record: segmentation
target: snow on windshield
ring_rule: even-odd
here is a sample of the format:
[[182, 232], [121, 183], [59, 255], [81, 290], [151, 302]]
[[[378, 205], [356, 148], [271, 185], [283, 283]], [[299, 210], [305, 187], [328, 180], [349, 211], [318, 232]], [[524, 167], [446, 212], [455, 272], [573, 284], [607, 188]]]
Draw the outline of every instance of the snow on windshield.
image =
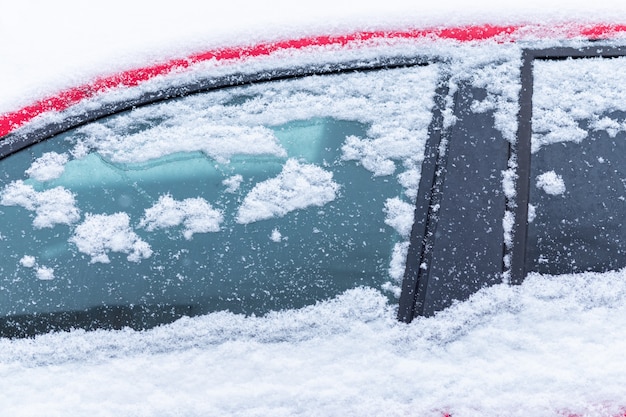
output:
[[[21, 340], [0, 340], [0, 410], [9, 416], [207, 416], [378, 415], [455, 416], [610, 416], [623, 414], [626, 338], [626, 271], [553, 277], [531, 274], [520, 287], [500, 285], [480, 291], [467, 302], [457, 304], [433, 318], [419, 318], [409, 325], [397, 323], [394, 310], [378, 291], [358, 288], [315, 306], [255, 318], [217, 312], [138, 333], [132, 330], [57, 333]], [[191, 6], [171, 8], [185, 18], [172, 18], [172, 13], [155, 12], [155, 4], [135, 6], [136, 13], [118, 13], [128, 5], [104, 5], [97, 14], [127, 16], [130, 23], [111, 33], [109, 18], [94, 45], [92, 10], [76, 20], [55, 2], [33, 9], [29, 3], [12, 2], [10, 7], [27, 7], [27, 13], [5, 13], [0, 29], [11, 40], [19, 28], [46, 28], [29, 34], [38, 53], [34, 53], [21, 42], [4, 42], [9, 54], [0, 64], [3, 96], [0, 105], [6, 111], [40, 96], [42, 84], [49, 90], [76, 84], [75, 78], [84, 79], [137, 62], [136, 54], [119, 60], [119, 45], [143, 45], [156, 36], [166, 37], [164, 26], [195, 40], [199, 27], [213, 27], [205, 18], [211, 17], [224, 33], [232, 33], [232, 24], [218, 13], [189, 13]], [[564, 95], [563, 85], [551, 96], [550, 81], [535, 87], [535, 100], [545, 100], [534, 120], [533, 150], [553, 140], [584, 140], [575, 123], [580, 120], [577, 113], [554, 114], [551, 100], [578, 100], [580, 106], [589, 97], [574, 90]], [[520, 19], [519, 6], [482, 1], [471, 19], [454, 14], [463, 5], [448, 1], [432, 20], [439, 4], [413, 3], [411, 17], [430, 24], [476, 21], [488, 16], [496, 23]], [[36, 213], [38, 227], [78, 222], [79, 214], [63, 189], [42, 199], [28, 188], [14, 202]], [[551, 14], [563, 16], [576, 9], [575, 15], [589, 20], [589, 2], [561, 2], [546, 9], [525, 2], [527, 21], [534, 21], [541, 8], [541, 21]], [[255, 12], [240, 20], [242, 7], [237, 1], [230, 6], [237, 18], [237, 30], [252, 38], [249, 23], [268, 28], [278, 9], [257, 5], [265, 19], [259, 21]], [[355, 138], [345, 154], [375, 169], [368, 139]], [[54, 278], [54, 271], [28, 255], [19, 260], [26, 267], [36, 269], [39, 280]], [[623, 120], [603, 118], [594, 121], [594, 126], [611, 133], [625, 130]], [[282, 153], [264, 130], [242, 132], [266, 145], [268, 152]], [[407, 243], [396, 244], [392, 270], [401, 277]], [[593, 83], [592, 97], [609, 96], [624, 86]], [[621, 3], [609, 2], [597, 6], [605, 12], [601, 17], [620, 16]], [[132, 255], [133, 236], [125, 232], [123, 218], [118, 230], [125, 243], [118, 247]], [[543, 116], [557, 118], [560, 129], [552, 133], [540, 129]], [[104, 241], [88, 250], [104, 260], [112, 247]], [[57, 175], [51, 160], [50, 175], [33, 168], [30, 177], [40, 181]], [[389, 204], [389, 222], [401, 231], [400, 213]], [[135, 30], [138, 16], [146, 16], [152, 30]], [[380, 169], [392, 170], [393, 155], [382, 155]], [[236, 175], [223, 183], [234, 192], [242, 182]], [[53, 14], [67, 14], [72, 24], [59, 25]], [[44, 202], [67, 201], [63, 207], [48, 210]], [[549, 62], [537, 61], [537, 81]], [[295, 25], [287, 33], [299, 33], [312, 29]], [[36, 24], [24, 24], [34, 11], [38, 13]], [[94, 59], [93, 52], [103, 49], [110, 55]], [[316, 5], [314, 10], [333, 9], [337, 4]], [[343, 15], [354, 14], [354, 7], [343, 5]], [[476, 104], [475, 110], [490, 108], [487, 101]], [[139, 257], [148, 255], [148, 247], [134, 252]], [[513, 125], [502, 123], [501, 130], [510, 132]], [[380, 2], [377, 11], [394, 9]], [[289, 21], [299, 14], [283, 11]], [[220, 149], [220, 155], [229, 159], [228, 149]], [[561, 79], [560, 69], [555, 68], [554, 77]], [[270, 236], [279, 242], [280, 230]], [[154, 16], [166, 23], [154, 25]], [[168, 44], [175, 51], [179, 41]], [[42, 213], [59, 213], [52, 218]]]

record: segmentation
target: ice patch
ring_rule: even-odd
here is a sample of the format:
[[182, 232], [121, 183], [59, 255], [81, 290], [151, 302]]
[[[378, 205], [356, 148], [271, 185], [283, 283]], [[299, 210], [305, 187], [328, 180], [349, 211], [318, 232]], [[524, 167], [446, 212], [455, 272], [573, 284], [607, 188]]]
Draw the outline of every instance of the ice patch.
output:
[[564, 193], [566, 189], [562, 176], [557, 174], [553, 171], [548, 171], [538, 176], [537, 175], [536, 187], [541, 189], [548, 194], [553, 195], [560, 195]]
[[183, 224], [185, 228], [183, 232], [185, 239], [190, 240], [194, 233], [201, 233], [216, 232], [220, 230], [220, 225], [223, 221], [223, 216], [221, 212], [215, 209], [205, 200], [201, 198], [191, 198], [180, 201], [176, 201], [169, 195], [164, 195], [159, 198], [158, 202], [150, 208], [146, 209], [143, 217], [140, 222], [139, 226], [144, 228], [148, 231], [173, 227]]
[[339, 185], [332, 180], [333, 174], [315, 165], [301, 163], [294, 159], [289, 159], [284, 166], [282, 172], [276, 177], [257, 184], [246, 196], [237, 213], [236, 221], [241, 224], [246, 224], [266, 219], [283, 216], [292, 211], [314, 206], [322, 206], [335, 199]]
[[59, 154], [55, 152], [49, 152], [43, 154], [40, 158], [36, 159], [32, 164], [25, 172], [29, 177], [41, 182], [52, 180], [60, 177], [63, 173], [65, 164], [67, 163], [69, 158], [67, 154]]
[[17, 180], [6, 186], [0, 195], [0, 204], [7, 206], [20, 206], [30, 211], [35, 211], [35, 217], [33, 221], [33, 226], [38, 229], [45, 228], [51, 228], [58, 224], [70, 224], [74, 223], [80, 219], [80, 211], [75, 205], [75, 201], [74, 194], [62, 187], [56, 187], [42, 192], [38, 192], [30, 185], [25, 184], [23, 180]]
[[106, 252], [119, 252], [128, 254], [127, 259], [132, 262], [139, 262], [143, 259], [147, 259], [152, 255], [152, 251], [149, 245], [133, 232], [129, 225], [130, 221], [128, 214], [121, 212], [110, 215], [98, 214], [87, 214], [83, 223], [77, 226], [73, 235], [69, 241], [75, 244], [80, 252], [91, 256], [91, 263], [108, 263], [111, 262]]

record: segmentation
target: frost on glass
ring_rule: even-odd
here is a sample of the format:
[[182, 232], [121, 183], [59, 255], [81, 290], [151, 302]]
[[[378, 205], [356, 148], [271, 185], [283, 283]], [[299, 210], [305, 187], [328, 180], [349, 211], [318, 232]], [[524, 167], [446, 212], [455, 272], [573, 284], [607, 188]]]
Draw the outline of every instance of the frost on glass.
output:
[[132, 326], [158, 323], [161, 318], [138, 316], [137, 305], [168, 311], [175, 316], [225, 309], [250, 314], [307, 305], [362, 285], [396, 292], [402, 273], [437, 77], [435, 66], [295, 79], [215, 91], [134, 110], [86, 125], [10, 156], [1, 162], [0, 214], [7, 220], [0, 229], [6, 247], [0, 255], [3, 281], [0, 286], [0, 313], [5, 316], [45, 312], [79, 311], [107, 306], [126, 306]]
[[622, 269], [626, 264], [626, 128], [626, 58], [595, 58], [559, 61], [535, 60], [534, 75], [531, 157], [531, 177], [527, 255], [526, 267], [528, 271], [556, 274], [591, 271], [600, 272]]

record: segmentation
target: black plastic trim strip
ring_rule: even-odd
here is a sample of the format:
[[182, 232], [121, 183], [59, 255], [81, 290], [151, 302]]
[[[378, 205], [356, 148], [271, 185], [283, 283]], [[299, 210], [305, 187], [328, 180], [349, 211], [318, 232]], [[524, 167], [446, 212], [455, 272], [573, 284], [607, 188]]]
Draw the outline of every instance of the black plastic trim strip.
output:
[[529, 197], [532, 125], [533, 64], [535, 59], [550, 60], [557, 60], [591, 58], [613, 58], [626, 56], [626, 47], [604, 46], [591, 46], [581, 48], [555, 48], [532, 50], [534, 49], [524, 50], [522, 54], [521, 85], [519, 100], [520, 110], [518, 116], [518, 126], [517, 141], [515, 148], [511, 145], [510, 151], [516, 155], [517, 165], [516, 201], [510, 205], [514, 207], [515, 220], [513, 232], [513, 246], [511, 250], [510, 284], [521, 284], [526, 276], [525, 264], [527, 237], [528, 203]]

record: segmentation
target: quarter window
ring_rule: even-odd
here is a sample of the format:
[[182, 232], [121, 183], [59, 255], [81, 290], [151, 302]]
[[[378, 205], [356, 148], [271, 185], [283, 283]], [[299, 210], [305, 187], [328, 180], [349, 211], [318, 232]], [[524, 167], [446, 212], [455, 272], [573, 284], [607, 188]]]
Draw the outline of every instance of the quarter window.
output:
[[559, 60], [534, 60], [534, 78], [528, 230], [526, 271], [555, 274], [592, 271], [600, 272], [626, 267], [626, 247], [623, 240], [626, 235], [626, 102], [626, 57], [614, 58], [594, 58]]

